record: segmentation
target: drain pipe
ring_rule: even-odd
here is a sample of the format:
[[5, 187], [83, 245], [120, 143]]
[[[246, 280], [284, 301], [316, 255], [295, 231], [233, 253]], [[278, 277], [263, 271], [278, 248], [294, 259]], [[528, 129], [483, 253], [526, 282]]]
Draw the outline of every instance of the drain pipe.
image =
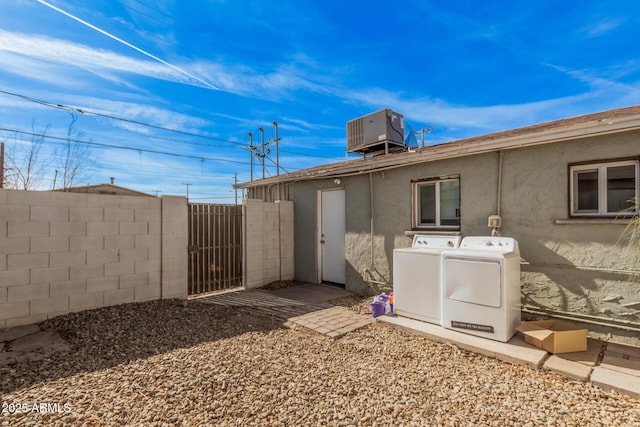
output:
[[498, 172], [497, 193], [497, 204], [496, 213], [499, 217], [501, 214], [501, 204], [502, 184], [503, 162], [504, 155], [504, 151], [500, 150], [498, 154], [499, 154]]
[[498, 153], [498, 160], [497, 183], [496, 212], [497, 213], [489, 218], [489, 225], [492, 229], [491, 236], [500, 236], [501, 234], [502, 219], [501, 218], [501, 206], [502, 184], [503, 165], [504, 151], [500, 150]]
[[374, 272], [375, 274], [377, 272], [374, 265], [374, 236], [375, 232], [374, 225], [374, 202], [373, 179], [373, 172], [370, 172], [369, 175], [370, 199], [370, 263], [369, 267], [364, 269], [365, 281], [370, 284], [387, 285], [387, 283], [383, 281], [375, 280]]
[[370, 242], [371, 246], [370, 251], [370, 266], [371, 270], [374, 270], [374, 203], [373, 180], [373, 174], [369, 173], [370, 198]]

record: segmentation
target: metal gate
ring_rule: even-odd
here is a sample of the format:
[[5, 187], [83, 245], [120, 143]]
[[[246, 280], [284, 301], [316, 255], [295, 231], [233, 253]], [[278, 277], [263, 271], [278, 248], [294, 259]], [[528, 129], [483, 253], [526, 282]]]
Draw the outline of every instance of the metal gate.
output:
[[188, 227], [189, 236], [188, 295], [194, 295], [242, 286], [242, 205], [189, 204]]

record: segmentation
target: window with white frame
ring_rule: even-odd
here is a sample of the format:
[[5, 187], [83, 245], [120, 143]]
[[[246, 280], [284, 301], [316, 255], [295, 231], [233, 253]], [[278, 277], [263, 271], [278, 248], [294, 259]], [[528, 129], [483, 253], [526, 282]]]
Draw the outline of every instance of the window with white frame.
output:
[[617, 161], [588, 164], [570, 165], [570, 216], [599, 216], [608, 217], [631, 216], [638, 214], [639, 186], [639, 160], [634, 160]]
[[432, 178], [414, 181], [413, 186], [414, 222], [414, 226], [418, 228], [429, 228], [460, 229], [460, 181], [458, 176], [455, 177], [439, 178]]

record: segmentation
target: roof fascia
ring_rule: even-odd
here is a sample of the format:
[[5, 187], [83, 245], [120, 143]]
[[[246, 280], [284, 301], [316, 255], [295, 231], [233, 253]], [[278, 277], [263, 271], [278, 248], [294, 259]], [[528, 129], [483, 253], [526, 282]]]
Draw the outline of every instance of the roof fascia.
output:
[[406, 166], [414, 164], [505, 150], [515, 149], [616, 133], [627, 132], [640, 129], [640, 113], [617, 118], [609, 118], [605, 117], [599, 120], [588, 121], [562, 127], [558, 126], [532, 132], [513, 135], [496, 136], [491, 139], [491, 134], [482, 136], [453, 141], [429, 147], [411, 152], [373, 159], [349, 161], [339, 164], [329, 165], [323, 169], [310, 171], [305, 175], [304, 170], [261, 180], [243, 183], [235, 185], [236, 189], [262, 187], [282, 183], [290, 183], [299, 181], [349, 176]]

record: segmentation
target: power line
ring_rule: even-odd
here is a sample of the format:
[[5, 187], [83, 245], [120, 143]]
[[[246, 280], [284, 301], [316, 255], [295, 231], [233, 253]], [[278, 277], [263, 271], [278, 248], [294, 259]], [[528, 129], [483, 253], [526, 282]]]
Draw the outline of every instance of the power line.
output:
[[[84, 115], [102, 117], [110, 119], [138, 125], [164, 131], [221, 142], [233, 144], [239, 148], [248, 149], [248, 146], [240, 142], [227, 139], [213, 137], [209, 136], [151, 124], [108, 114], [100, 113], [83, 108], [74, 107], [60, 103], [55, 103], [35, 98], [28, 95], [21, 94], [0, 89], [0, 93], [16, 97], [47, 107], [72, 112], [76, 112]], [[224, 147], [224, 146], [209, 144], [203, 144], [194, 142], [177, 140], [150, 135], [144, 135], [145, 137], [174, 142], [178, 142], [193, 145], [198, 145], [208, 147]], [[280, 149], [284, 153], [309, 157], [336, 160], [336, 157], [325, 156], [316, 154], [306, 153]], [[140, 135], [141, 134], [131, 129], [117, 127], [119, 129]]]
[[[200, 143], [190, 141], [186, 141], [173, 138], [162, 137], [154, 135], [146, 134], [145, 133], [136, 131], [130, 128], [124, 127], [120, 127], [113, 124], [110, 124], [100, 120], [98, 118], [94, 118], [97, 122], [102, 124], [114, 126], [118, 129], [148, 138], [153, 139], [170, 142], [180, 143], [185, 144], [205, 147], [222, 148], [228, 148], [227, 145]], [[248, 147], [244, 145], [238, 145], [232, 148], [248, 149]], [[229, 141], [222, 140], [220, 141], [231, 142], [233, 141]], [[207, 138], [206, 136], [202, 136], [200, 137]]]
[[[123, 3], [122, 1], [118, 1], [122, 7], [138, 13], [148, 18], [168, 27], [172, 25], [167, 21], [163, 21], [152, 16], [140, 10]], [[79, 3], [78, 1], [70, 0], [66, 0], [67, 2], [72, 4], [83, 9], [88, 12], [94, 12], [94, 10], [88, 9], [84, 3]], [[153, 9], [151, 6], [145, 5], [147, 7], [166, 16], [168, 18], [172, 18], [169, 15], [156, 9]], [[137, 3], [144, 5], [144, 4], [138, 1], [134, 0]], [[109, 19], [114, 19], [105, 15]]]
[[[162, 11], [157, 8], [150, 5], [139, 0], [133, 0], [134, 2], [146, 7], [168, 18], [172, 19], [174, 18], [170, 15]], [[124, 5], [122, 6], [128, 7], [128, 6], [121, 2]]]
[[135, 151], [141, 153], [148, 153], [166, 155], [176, 157], [204, 160], [226, 162], [246, 165], [250, 163], [228, 159], [215, 158], [200, 156], [196, 156], [153, 150], [139, 148], [120, 146], [116, 145], [99, 143], [74, 139], [60, 137], [56, 137], [44, 134], [40, 134], [12, 129], [4, 128], [0, 127], [0, 131], [10, 132], [23, 135], [34, 136], [41, 136], [44, 138], [68, 142], [72, 142], [96, 146], [106, 148], [120, 149], [124, 150]]
[[280, 149], [279, 151], [282, 153], [285, 153], [297, 155], [312, 157], [328, 159], [334, 160], [339, 159], [336, 157], [326, 156], [314, 154], [297, 152], [293, 151], [285, 150]]
[[161, 126], [154, 125], [134, 120], [97, 112], [82, 108], [74, 107], [59, 103], [55, 103], [31, 97], [31, 96], [8, 91], [0, 89], [0, 93], [20, 98], [37, 104], [56, 109], [79, 113], [85, 115], [92, 115], [139, 125], [160, 130], [177, 133], [189, 136], [197, 137], [221, 142], [225, 142], [241, 146], [244, 146], [240, 142], [199, 134]]
[[[108, 118], [149, 127], [162, 130], [179, 133], [192, 136], [230, 143], [237, 144], [237, 148], [247, 149], [247, 147], [240, 143], [235, 141], [227, 140], [183, 131], [154, 125], [146, 123], [123, 118], [73, 107], [62, 104], [56, 104], [46, 101], [34, 98], [26, 95], [5, 91], [0, 89], [0, 93], [21, 98], [41, 105], [57, 109]], [[220, 145], [204, 144], [161, 137], [150, 135], [143, 135], [148, 138], [164, 140], [171, 142], [178, 142], [193, 145], [209, 147], [225, 147]], [[280, 150], [285, 153], [313, 157], [331, 159], [336, 159], [333, 157], [304, 153], [285, 150]], [[140, 135], [141, 134], [125, 128], [124, 130]], [[288, 172], [283, 166], [279, 167], [286, 172]], [[194, 158], [200, 159], [203, 157], [195, 157]], [[53, 136], [49, 138], [55, 139]]]
[[[0, 128], [0, 131], [4, 131], [14, 133], [31, 136], [41, 136], [50, 139], [55, 143], [77, 142], [97, 146], [103, 148], [126, 149], [124, 150], [160, 154], [177, 157], [188, 158], [203, 161], [203, 160], [220, 161], [240, 164], [244, 165], [248, 165], [251, 163], [226, 159], [197, 156], [185, 155], [177, 153], [165, 152], [132, 147], [127, 147], [110, 144], [97, 143], [92, 141], [87, 141], [72, 139], [65, 137], [57, 137], [51, 136], [41, 133], [29, 132], [6, 128]], [[166, 173], [166, 169], [155, 168], [149, 164], [144, 167], [150, 170], [146, 173], [129, 169], [128, 174], [153, 176]], [[190, 174], [189, 176], [196, 178], [201, 177], [217, 178], [217, 175], [201, 174]], [[115, 167], [102, 159], [99, 163], [106, 167]], [[292, 171], [280, 165], [280, 167], [286, 174]], [[275, 165], [274, 161], [267, 157], [269, 161]], [[191, 171], [191, 169], [180, 169], [183, 171]], [[58, 157], [53, 153], [52, 158]], [[123, 163], [117, 163], [119, 167]], [[158, 173], [153, 172], [154, 168]], [[300, 168], [295, 168], [292, 170], [297, 170]]]
[[[168, 27], [171, 26], [171, 23], [161, 20], [156, 17], [150, 15], [150, 14], [146, 13], [141, 10], [120, 2], [121, 5], [125, 8], [140, 14], [148, 18]], [[152, 7], [143, 3], [133, 0], [137, 3], [164, 15], [172, 20], [172, 17], [162, 12], [157, 9], [152, 8]]]

